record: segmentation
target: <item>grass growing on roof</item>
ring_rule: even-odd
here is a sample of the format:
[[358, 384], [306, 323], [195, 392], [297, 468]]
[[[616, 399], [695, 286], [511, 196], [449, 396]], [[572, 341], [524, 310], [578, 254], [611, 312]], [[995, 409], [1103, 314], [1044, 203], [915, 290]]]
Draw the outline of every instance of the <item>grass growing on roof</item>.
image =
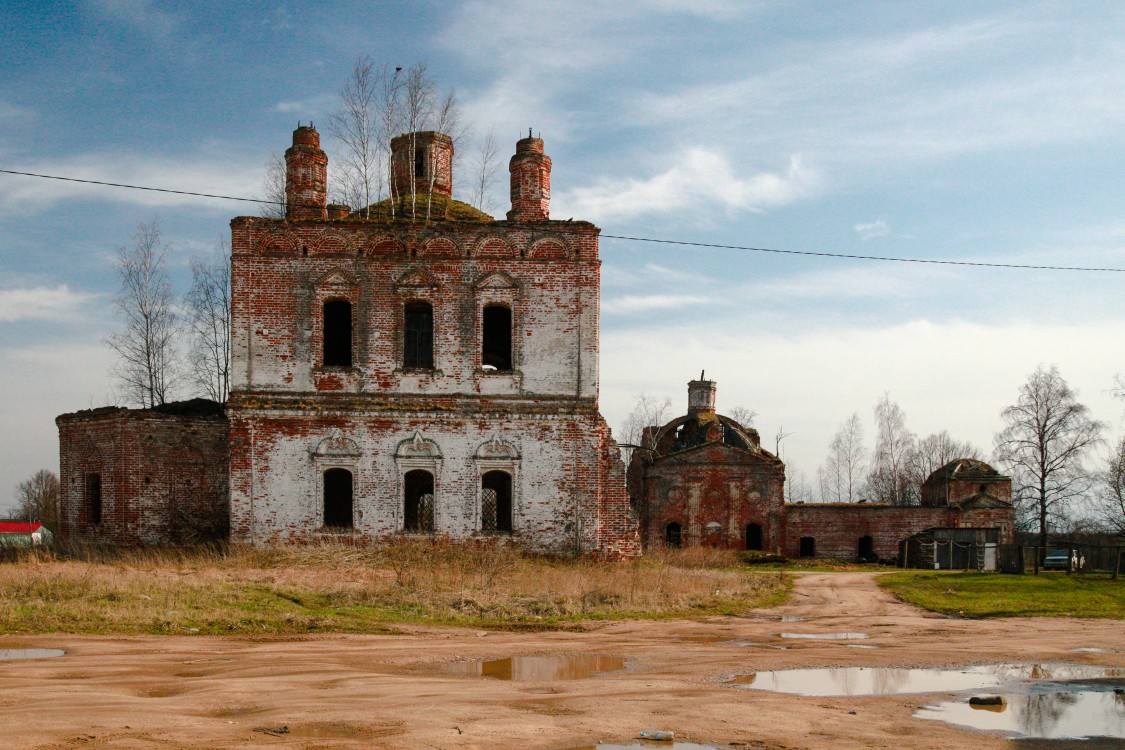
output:
[[1054, 572], [1037, 575], [1010, 575], [995, 573], [928, 571], [906, 571], [880, 576], [875, 580], [901, 600], [937, 612], [970, 617], [1063, 616], [1125, 619], [1125, 578], [1114, 581], [1108, 574], [1094, 573], [1075, 575]]

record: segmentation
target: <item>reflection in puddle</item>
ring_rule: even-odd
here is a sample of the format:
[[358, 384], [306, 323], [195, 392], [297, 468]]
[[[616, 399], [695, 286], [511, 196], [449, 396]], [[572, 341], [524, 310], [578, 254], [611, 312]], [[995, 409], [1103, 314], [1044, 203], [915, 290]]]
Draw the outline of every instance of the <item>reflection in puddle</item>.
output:
[[1090, 666], [1057, 664], [1036, 665], [1001, 664], [972, 666], [956, 669], [847, 668], [783, 670], [736, 676], [725, 683], [752, 689], [811, 696], [834, 696], [883, 695], [908, 693], [951, 692], [989, 688], [1029, 680], [1084, 680], [1125, 676], [1125, 669], [1111, 669]]
[[446, 670], [459, 675], [488, 677], [501, 680], [536, 681], [570, 680], [588, 678], [598, 673], [622, 670], [625, 666], [625, 659], [621, 657], [579, 654], [517, 656], [504, 659], [485, 661], [456, 662], [445, 665]]
[[779, 633], [780, 637], [792, 639], [838, 640], [851, 640], [868, 639], [868, 634], [860, 632], [839, 632], [837, 633]]
[[782, 622], [799, 622], [804, 621], [804, 617], [792, 615], [784, 615], [780, 618]]
[[1094, 647], [1080, 647], [1072, 649], [1072, 652], [1104, 653], [1118, 653], [1115, 651], [1110, 649]]
[[0, 661], [7, 660], [36, 659], [53, 658], [65, 655], [65, 651], [59, 649], [37, 648], [30, 649], [0, 649]]
[[[1104, 737], [1125, 738], [1125, 696], [1111, 691], [1071, 690], [1077, 686], [1068, 685], [1066, 692], [1053, 690], [1051, 685], [1033, 685], [1027, 694], [1008, 695], [1006, 711], [1001, 706], [978, 707], [962, 702], [944, 702], [919, 709], [914, 715], [919, 718], [934, 719], [979, 730], [1003, 732], [1007, 735], [1046, 739]], [[973, 710], [979, 708], [995, 709], [991, 711]]]

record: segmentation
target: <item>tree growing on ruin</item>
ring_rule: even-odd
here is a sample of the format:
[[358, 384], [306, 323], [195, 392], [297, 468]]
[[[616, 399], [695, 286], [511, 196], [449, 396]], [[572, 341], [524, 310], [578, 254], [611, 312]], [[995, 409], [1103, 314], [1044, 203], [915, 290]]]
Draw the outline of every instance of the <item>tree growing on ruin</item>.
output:
[[473, 166], [472, 192], [470, 198], [470, 203], [483, 213], [492, 213], [494, 202], [492, 195], [492, 191], [497, 181], [500, 164], [498, 145], [496, 141], [494, 131], [490, 129], [481, 143], [476, 162]]
[[229, 243], [224, 237], [216, 242], [211, 258], [192, 258], [192, 284], [184, 299], [187, 323], [191, 334], [189, 365], [189, 376], [195, 389], [209, 398], [221, 403], [225, 402], [230, 389], [231, 272]]
[[1025, 520], [1038, 529], [1040, 545], [1047, 546], [1049, 529], [1066, 516], [1069, 506], [1090, 488], [1091, 477], [1084, 467], [1085, 455], [1101, 442], [1102, 423], [1091, 418], [1087, 407], [1077, 401], [1076, 396], [1054, 366], [1047, 369], [1040, 365], [1021, 388], [1017, 402], [1000, 412], [1006, 427], [995, 435], [995, 457], [1012, 477], [1014, 498]]
[[[369, 219], [369, 206], [374, 202], [384, 180], [384, 165], [393, 121], [384, 116], [389, 102], [381, 101], [381, 95], [387, 91], [388, 66], [377, 67], [370, 56], [362, 55], [357, 57], [340, 93], [338, 109], [329, 115], [328, 130], [342, 145], [338, 183], [344, 202], [361, 208], [359, 213]], [[397, 72], [389, 75], [393, 79], [397, 79]]]
[[51, 470], [41, 469], [26, 480], [18, 483], [15, 492], [16, 505], [15, 510], [15, 520], [43, 523], [54, 532], [58, 532], [60, 487], [58, 478]]
[[116, 256], [121, 287], [114, 303], [124, 323], [123, 331], [109, 335], [106, 341], [117, 355], [115, 374], [126, 401], [148, 408], [166, 403], [176, 385], [180, 363], [176, 346], [176, 336], [179, 325], [174, 296], [165, 268], [169, 245], [164, 242], [158, 221], [138, 224], [131, 245], [121, 247]]
[[858, 413], [854, 413], [840, 428], [831, 441], [825, 462], [818, 470], [818, 477], [822, 501], [849, 503], [859, 501], [863, 488], [863, 477], [867, 450], [863, 444], [863, 432]]
[[877, 502], [900, 506], [915, 504], [917, 500], [918, 487], [913, 484], [910, 468], [916, 448], [916, 438], [906, 427], [904, 410], [885, 393], [874, 409], [876, 432], [875, 447], [867, 482], [872, 498]]
[[259, 215], [266, 218], [285, 218], [287, 213], [286, 174], [286, 165], [283, 157], [275, 153], [271, 153], [266, 163], [266, 169], [262, 187], [262, 200], [268, 201], [260, 204]]
[[619, 444], [625, 444], [622, 449], [624, 459], [627, 463], [636, 448], [627, 446], [637, 446], [648, 451], [655, 450], [655, 430], [645, 430], [649, 427], [659, 427], [668, 421], [668, 414], [672, 407], [672, 400], [666, 397], [662, 401], [657, 397], [642, 393], [638, 397], [634, 407], [622, 423]]

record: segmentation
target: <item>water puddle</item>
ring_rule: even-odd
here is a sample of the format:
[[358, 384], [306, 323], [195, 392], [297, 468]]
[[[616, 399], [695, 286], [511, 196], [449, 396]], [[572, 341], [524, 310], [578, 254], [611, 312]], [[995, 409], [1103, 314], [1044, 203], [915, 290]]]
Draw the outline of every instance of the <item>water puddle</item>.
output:
[[1110, 649], [1095, 647], [1079, 647], [1071, 650], [1072, 652], [1079, 653], [1118, 653], [1120, 652]]
[[784, 615], [780, 618], [782, 622], [800, 622], [805, 620], [805, 618], [800, 616], [790, 615]]
[[866, 639], [870, 636], [867, 633], [857, 632], [817, 633], [783, 633], [778, 634], [783, 638], [792, 639], [836, 640], [855, 640]]
[[55, 658], [65, 655], [65, 651], [59, 649], [37, 648], [30, 649], [0, 649], [0, 661], [11, 660], [36, 659]]
[[1002, 733], [1007, 736], [1041, 739], [1085, 739], [1093, 737], [1125, 738], [1125, 695], [1108, 690], [1076, 689], [1074, 685], [1032, 685], [1026, 694], [1007, 694], [1005, 706], [975, 706], [966, 702], [950, 701], [922, 707], [913, 715], [918, 718], [936, 720], [978, 730]]
[[725, 684], [751, 689], [810, 696], [841, 696], [886, 695], [913, 693], [952, 692], [987, 689], [1039, 680], [1043, 681], [1090, 680], [1125, 677], [1125, 670], [1081, 665], [1053, 664], [1022, 665], [1018, 664], [971, 666], [955, 669], [866, 668], [862, 667], [782, 670], [740, 675], [728, 679]]
[[622, 657], [579, 654], [520, 656], [487, 661], [456, 662], [445, 665], [446, 671], [465, 676], [489, 677], [494, 679], [518, 681], [548, 681], [585, 679], [604, 672], [624, 670], [626, 660]]

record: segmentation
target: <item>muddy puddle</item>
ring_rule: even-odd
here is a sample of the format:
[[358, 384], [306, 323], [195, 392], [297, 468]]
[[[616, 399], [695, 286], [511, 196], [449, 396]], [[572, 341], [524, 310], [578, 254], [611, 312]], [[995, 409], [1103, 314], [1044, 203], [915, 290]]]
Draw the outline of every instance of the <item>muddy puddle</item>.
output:
[[952, 669], [873, 668], [862, 667], [778, 670], [736, 675], [724, 683], [743, 688], [808, 696], [851, 696], [946, 692], [989, 689], [1020, 685], [1032, 681], [1100, 680], [1125, 677], [1125, 670], [1081, 665], [1053, 664], [1002, 664], [998, 665], [978, 665]]
[[444, 666], [445, 671], [458, 675], [484, 677], [502, 680], [523, 681], [552, 681], [586, 679], [601, 673], [624, 670], [626, 661], [623, 657], [580, 654], [518, 656], [486, 661], [453, 662]]
[[943, 702], [921, 708], [913, 715], [918, 718], [936, 720], [977, 730], [1001, 733], [1010, 738], [1049, 739], [1085, 739], [1095, 737], [1125, 738], [1125, 693], [1116, 693], [1106, 686], [1064, 684], [1034, 684], [1028, 687], [1027, 693], [1005, 693], [1005, 704], [994, 706], [971, 705], [967, 700]]
[[855, 632], [815, 633], [798, 633], [784, 632], [779, 634], [780, 637], [790, 639], [832, 640], [860, 640], [869, 638], [868, 633]]
[[29, 649], [0, 649], [0, 661], [14, 660], [55, 658], [65, 655], [65, 651], [59, 649], [37, 648]]

